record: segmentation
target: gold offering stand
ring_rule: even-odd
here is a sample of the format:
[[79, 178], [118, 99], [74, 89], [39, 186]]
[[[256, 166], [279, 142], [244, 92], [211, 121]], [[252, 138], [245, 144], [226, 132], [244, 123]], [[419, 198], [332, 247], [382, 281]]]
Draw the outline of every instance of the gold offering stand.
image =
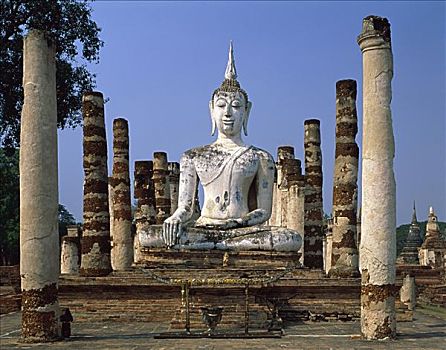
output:
[[[162, 277], [145, 268], [140, 268], [144, 274], [157, 281], [167, 285], [181, 287], [181, 296], [182, 306], [185, 307], [185, 327], [184, 331], [174, 332], [165, 332], [155, 335], [155, 338], [161, 339], [172, 338], [272, 338], [280, 338], [283, 333], [281, 329], [276, 327], [271, 327], [271, 325], [277, 325], [278, 312], [276, 306], [274, 312], [271, 312], [272, 318], [270, 325], [267, 330], [250, 332], [249, 327], [249, 312], [250, 308], [249, 301], [250, 286], [271, 287], [276, 282], [289, 273], [299, 267], [299, 265], [289, 264], [284, 270], [272, 276], [265, 278], [252, 277], [230, 278], [221, 278], [185, 279]], [[208, 286], [214, 287], [221, 286], [230, 286], [236, 288], [243, 288], [245, 297], [244, 308], [244, 332], [218, 332], [215, 330], [218, 323], [221, 319], [224, 308], [220, 306], [216, 306], [202, 307], [202, 319], [208, 328], [206, 332], [191, 331], [190, 320], [190, 290], [195, 287]]]

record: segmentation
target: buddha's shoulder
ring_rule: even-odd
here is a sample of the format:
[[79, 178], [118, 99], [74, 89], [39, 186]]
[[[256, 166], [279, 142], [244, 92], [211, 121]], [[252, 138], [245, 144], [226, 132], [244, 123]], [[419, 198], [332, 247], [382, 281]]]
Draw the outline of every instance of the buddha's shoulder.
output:
[[[222, 155], [225, 156], [229, 152], [224, 152], [221, 148], [214, 144], [207, 145], [192, 148], [188, 150], [183, 153], [183, 159], [195, 159], [205, 157]], [[261, 160], [271, 161], [274, 162], [272, 155], [268, 152], [262, 149], [255, 146], [250, 146], [246, 151]]]
[[271, 154], [265, 150], [262, 149], [255, 146], [250, 146], [250, 150], [254, 153], [260, 158], [258, 159], [274, 162], [274, 160]]
[[192, 159], [206, 155], [211, 154], [216, 152], [217, 150], [215, 146], [211, 144], [208, 145], [200, 146], [192, 148], [188, 150], [183, 153], [183, 158], [187, 158]]

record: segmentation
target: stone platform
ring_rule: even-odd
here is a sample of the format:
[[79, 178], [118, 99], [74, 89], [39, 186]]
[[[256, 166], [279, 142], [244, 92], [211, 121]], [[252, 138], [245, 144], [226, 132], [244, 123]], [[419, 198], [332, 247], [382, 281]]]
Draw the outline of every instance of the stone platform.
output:
[[236, 268], [243, 268], [260, 269], [265, 268], [269, 269], [282, 268], [292, 265], [300, 265], [299, 260], [301, 254], [297, 252], [254, 251], [244, 251], [238, 252], [234, 251], [212, 250], [171, 250], [151, 248], [140, 248], [139, 259], [138, 266], [157, 267], [162, 266], [166, 268], [197, 268], [201, 269], [220, 268], [224, 266]]
[[[273, 270], [258, 268], [234, 268], [204, 269], [185, 268], [181, 269], [157, 268], [135, 268], [133, 271], [114, 273], [106, 277], [81, 277], [77, 275], [61, 275], [59, 283], [59, 299], [62, 307], [69, 307], [76, 321], [169, 322], [172, 329], [181, 329], [185, 327], [185, 300], [182, 294], [182, 283], [187, 280], [189, 284], [190, 320], [191, 329], [203, 329], [204, 325], [201, 319], [200, 306], [224, 306], [220, 329], [239, 329], [244, 327], [246, 299], [249, 306], [249, 329], [266, 329], [271, 318], [271, 307], [274, 302], [279, 306], [279, 314], [285, 322], [313, 320], [351, 320], [360, 318], [360, 279], [334, 279], [326, 278], [323, 272], [299, 268], [277, 268]], [[248, 296], [244, 293], [249, 283]]]

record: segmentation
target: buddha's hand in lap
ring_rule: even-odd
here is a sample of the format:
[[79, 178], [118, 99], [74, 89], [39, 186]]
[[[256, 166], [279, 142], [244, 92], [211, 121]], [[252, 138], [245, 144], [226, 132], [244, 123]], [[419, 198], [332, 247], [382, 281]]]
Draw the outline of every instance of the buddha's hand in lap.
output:
[[162, 238], [167, 247], [172, 247], [177, 243], [178, 239], [181, 234], [182, 225], [182, 221], [178, 218], [177, 219], [173, 216], [170, 217], [164, 221], [163, 225], [163, 229]]
[[199, 227], [211, 229], [224, 230], [231, 229], [243, 226], [243, 222], [242, 218], [232, 219], [203, 219], [202, 217], [195, 222], [195, 227]]

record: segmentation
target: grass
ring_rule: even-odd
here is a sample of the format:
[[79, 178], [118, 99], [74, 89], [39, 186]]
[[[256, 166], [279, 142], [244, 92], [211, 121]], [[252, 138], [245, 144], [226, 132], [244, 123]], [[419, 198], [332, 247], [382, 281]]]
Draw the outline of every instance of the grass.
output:
[[440, 306], [436, 306], [427, 304], [422, 304], [418, 306], [417, 305], [417, 310], [427, 315], [433, 316], [446, 320], [446, 309]]

